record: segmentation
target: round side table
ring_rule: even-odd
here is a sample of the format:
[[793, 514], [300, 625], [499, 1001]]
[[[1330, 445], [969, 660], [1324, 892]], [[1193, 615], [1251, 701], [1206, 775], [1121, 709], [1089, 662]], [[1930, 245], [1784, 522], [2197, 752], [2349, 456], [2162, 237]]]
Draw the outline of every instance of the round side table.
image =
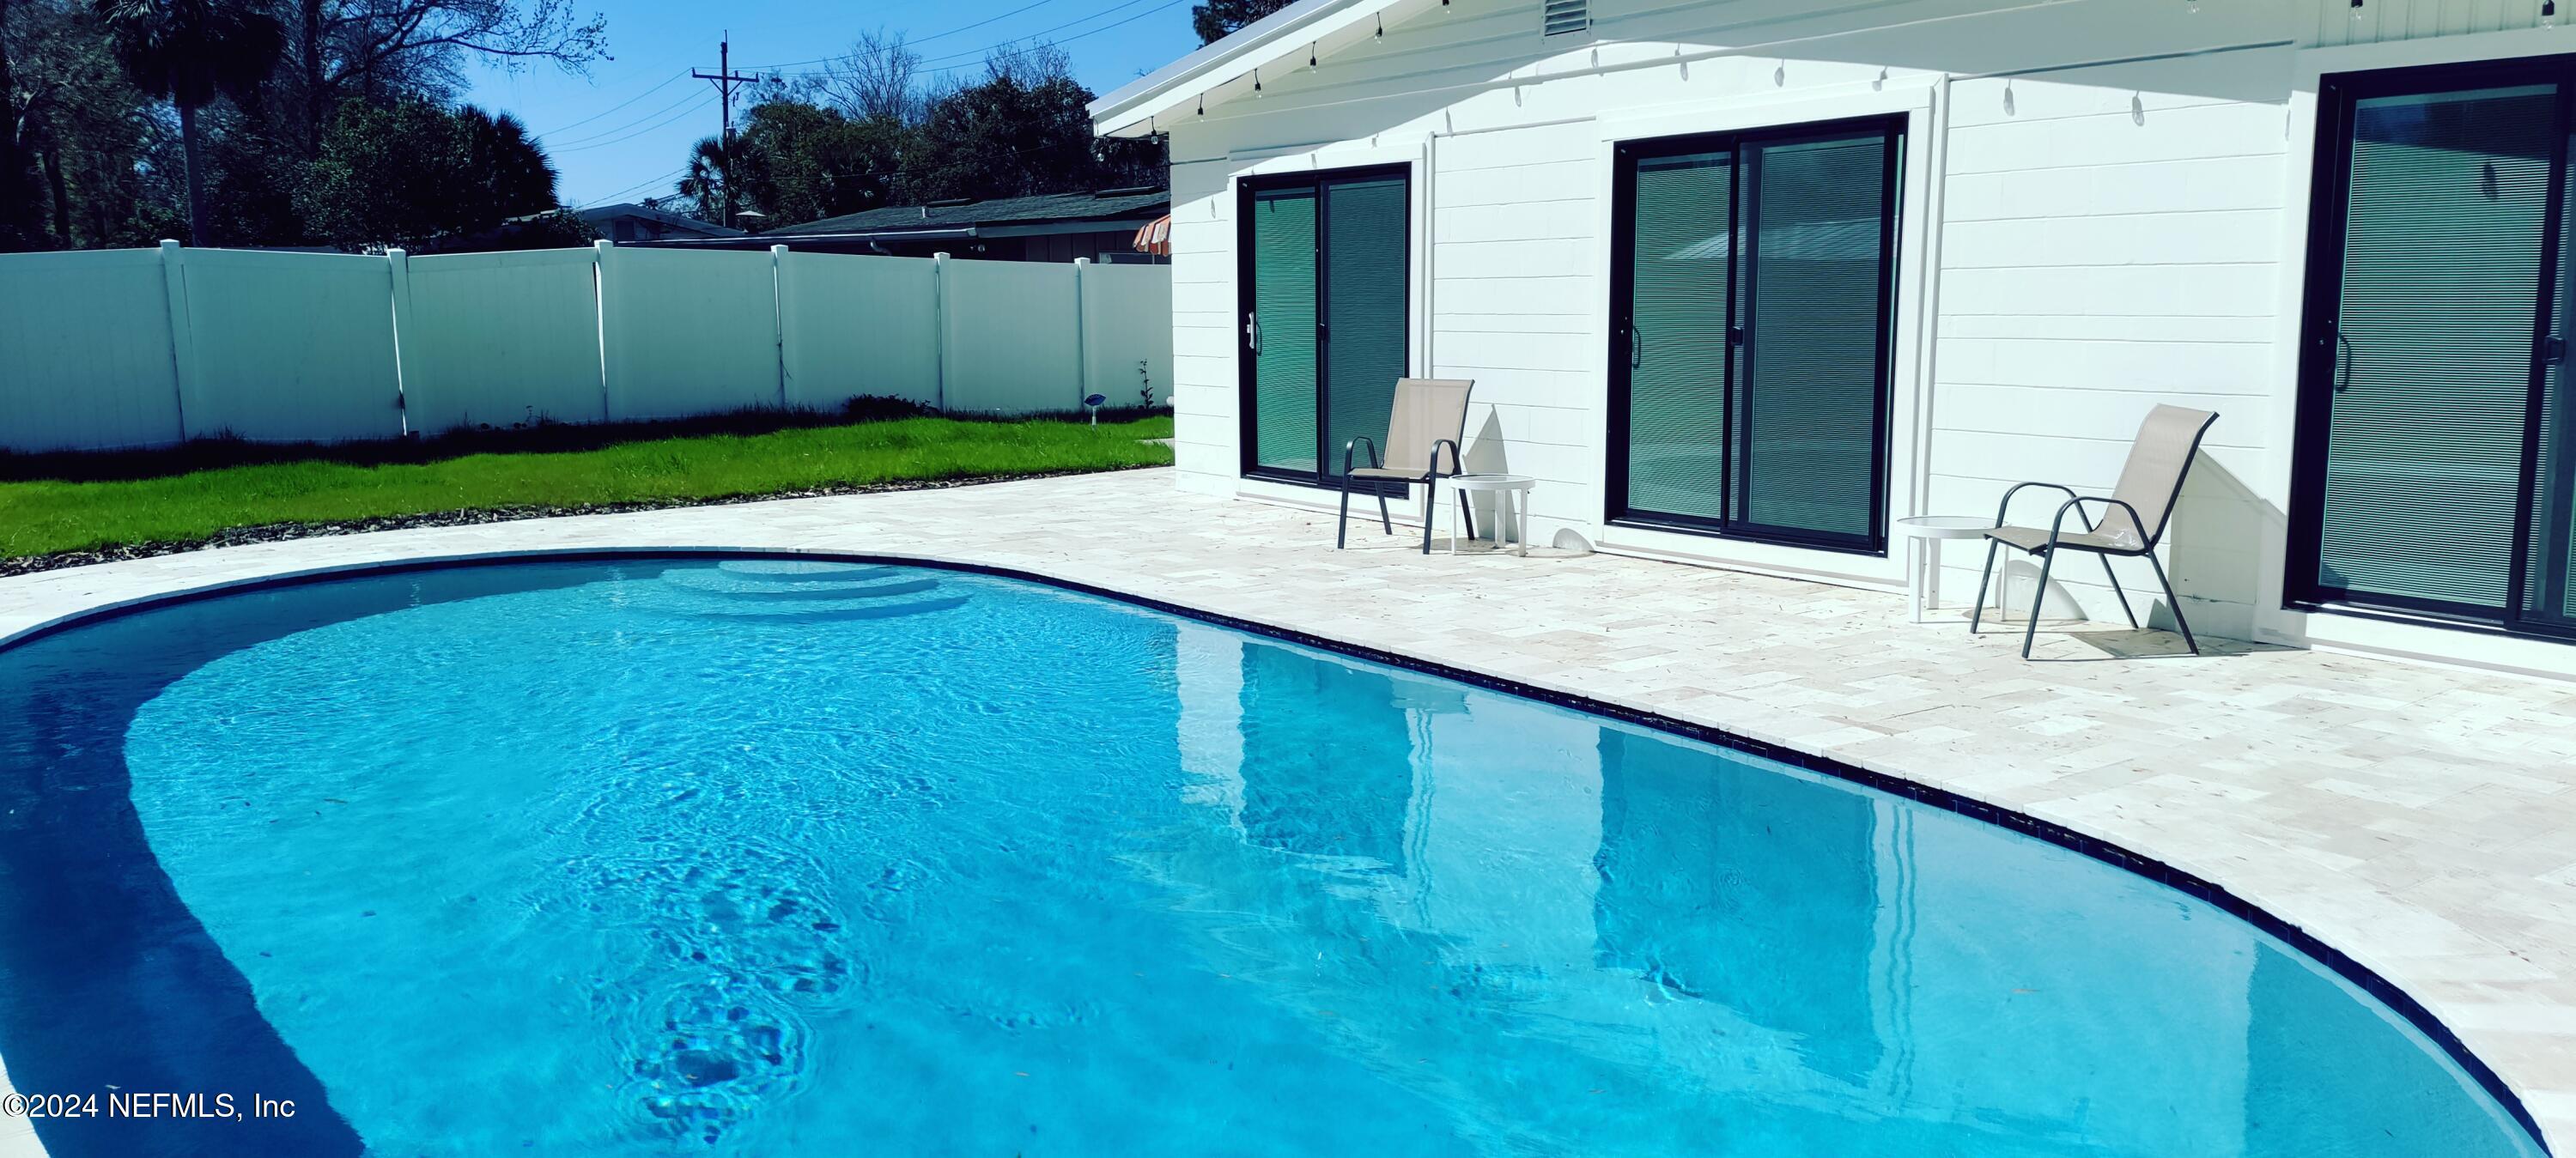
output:
[[1992, 519], [1968, 516], [1920, 516], [1896, 520], [1896, 530], [1908, 538], [1907, 580], [1912, 623], [1925, 623], [1927, 611], [1937, 608], [1939, 599], [1940, 547], [1945, 540], [1978, 538], [1997, 525]]
[[[1526, 531], [1527, 495], [1535, 487], [1535, 477], [1498, 473], [1472, 473], [1445, 477], [1453, 494], [1462, 499], [1468, 492], [1488, 492], [1496, 496], [1496, 512], [1494, 534], [1495, 549], [1500, 550], [1508, 537], [1514, 545], [1514, 555], [1525, 557], [1527, 553]], [[1456, 554], [1460, 528], [1459, 514], [1453, 510], [1450, 516], [1452, 533], [1449, 542], [1449, 554]]]

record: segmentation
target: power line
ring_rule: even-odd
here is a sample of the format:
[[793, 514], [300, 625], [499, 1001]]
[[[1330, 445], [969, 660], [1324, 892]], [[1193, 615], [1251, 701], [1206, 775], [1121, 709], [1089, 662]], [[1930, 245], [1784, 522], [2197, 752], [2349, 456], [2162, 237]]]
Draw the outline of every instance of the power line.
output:
[[689, 166], [685, 166], [635, 184], [584, 203], [572, 208], [577, 209], [585, 209], [617, 200], [638, 191], [675, 178], [689, 171]]
[[622, 101], [588, 117], [533, 135], [540, 138], [591, 122], [632, 104], [686, 77], [687, 70], [683, 69], [657, 84]]
[[[978, 50], [944, 55], [931, 60], [948, 60], [971, 56], [983, 58], [968, 63], [921, 69], [924, 74], [935, 74], [962, 71], [981, 66], [993, 53], [1020, 45], [1020, 39], [990, 45]], [[1048, 46], [1056, 46], [1105, 32], [1193, 0], [1166, 0], [1166, 2], [1111, 23], [1047, 43]], [[1031, 39], [1130, 7], [1146, 0], [1125, 0], [1125, 2], [1023, 39]], [[821, 69], [782, 75], [802, 77], [824, 75]]]
[[563, 146], [578, 146], [621, 133], [633, 127], [662, 116], [693, 101], [702, 101], [705, 94], [693, 93], [685, 95], [671, 104], [626, 122], [569, 140], [557, 143]]
[[[940, 55], [916, 63], [929, 64], [969, 57], [979, 58], [973, 63], [923, 69], [932, 74], [959, 71], [973, 67], [993, 52], [1014, 46], [1020, 41], [1044, 36], [1133, 6], [1145, 0], [1128, 0], [1033, 34], [968, 51]], [[533, 135], [539, 139], [596, 121], [694, 74], [694, 70], [683, 70], [623, 101], [584, 118]], [[984, 27], [1056, 1], [1035, 0], [990, 18], [901, 43], [920, 44]], [[856, 59], [863, 54], [847, 53], [806, 60], [747, 67], [756, 72], [783, 70]], [[632, 121], [567, 142], [566, 146], [580, 146], [652, 119], [679, 106], [673, 105]], [[1184, 0], [1172, 0], [1144, 13], [1070, 37], [1068, 41], [1118, 27], [1150, 13], [1173, 7]], [[822, 75], [820, 69], [793, 74], [800, 76]]]
[[549, 149], [549, 156], [589, 150], [617, 144], [643, 136], [671, 125], [702, 109], [714, 99], [713, 94], [701, 94], [693, 103], [660, 121], [612, 138], [574, 146]]
[[[980, 49], [951, 53], [925, 59], [922, 63], [929, 64], [968, 57], [980, 58], [988, 53], [1026, 41], [1038, 40], [1051, 34], [1136, 5], [1145, 0], [1123, 0], [1123, 2], [1058, 25]], [[1158, 7], [1170, 7], [1182, 0], [1173, 0]], [[1115, 27], [1114, 23], [1103, 27]]]
[[[919, 38], [906, 38], [898, 42], [896, 47], [925, 43], [989, 25], [1055, 1], [1051, 0], [1035, 0], [1033, 2], [986, 19]], [[856, 59], [865, 53], [847, 53], [838, 55], [799, 61], [752, 66], [762, 70], [794, 68], [809, 65]]]

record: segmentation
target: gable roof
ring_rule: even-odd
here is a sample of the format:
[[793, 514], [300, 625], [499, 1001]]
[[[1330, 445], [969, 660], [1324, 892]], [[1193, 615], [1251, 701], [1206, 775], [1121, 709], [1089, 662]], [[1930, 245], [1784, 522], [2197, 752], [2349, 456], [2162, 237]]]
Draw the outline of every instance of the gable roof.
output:
[[1059, 193], [917, 206], [890, 206], [772, 230], [777, 235], [893, 234], [921, 230], [954, 230], [970, 227], [1135, 219], [1157, 216], [1168, 209], [1169, 192], [1158, 188]]
[[572, 212], [595, 227], [620, 217], [631, 217], [654, 221], [669, 228], [692, 231], [705, 236], [730, 237], [748, 236], [745, 231], [724, 226], [639, 203], [622, 202], [581, 208]]

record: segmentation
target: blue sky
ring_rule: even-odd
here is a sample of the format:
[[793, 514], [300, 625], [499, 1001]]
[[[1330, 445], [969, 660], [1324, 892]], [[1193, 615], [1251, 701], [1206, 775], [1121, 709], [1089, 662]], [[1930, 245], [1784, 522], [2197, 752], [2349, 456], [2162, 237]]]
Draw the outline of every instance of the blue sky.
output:
[[810, 70], [814, 59], [844, 52], [857, 33], [877, 27], [905, 33], [929, 68], [977, 68], [988, 47], [1043, 36], [1071, 55], [1078, 80], [1101, 94], [1198, 47], [1190, 28], [1190, 0], [893, 0], [838, 5], [814, 0], [755, 0], [717, 5], [656, 0], [594, 1], [606, 21], [611, 60], [595, 64], [586, 78], [535, 65], [514, 73], [477, 65], [467, 99], [484, 108], [514, 113], [542, 138], [560, 173], [559, 195], [569, 205], [641, 198], [670, 192], [670, 174], [685, 164], [687, 148], [720, 125], [713, 84], [684, 78], [691, 68], [715, 71], [718, 41], [730, 30], [736, 69]]

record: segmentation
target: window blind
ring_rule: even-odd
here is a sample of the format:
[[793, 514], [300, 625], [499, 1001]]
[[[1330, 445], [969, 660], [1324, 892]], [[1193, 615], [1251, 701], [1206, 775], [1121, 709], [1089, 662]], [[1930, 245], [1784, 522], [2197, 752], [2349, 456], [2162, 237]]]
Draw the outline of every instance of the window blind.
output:
[[2337, 339], [2320, 528], [2319, 583], [2325, 587], [2501, 611], [2507, 599], [2524, 448], [2557, 99], [2554, 85], [2362, 99], [2354, 108]]
[[1886, 257], [1882, 249], [1888, 143], [1883, 133], [1747, 147], [1744, 155], [1753, 199], [1744, 279], [1748, 319], [1734, 468], [1733, 517], [1747, 524], [1841, 536], [1870, 536], [1878, 515], [1880, 378]]
[[1338, 479], [1344, 448], [1353, 437], [1364, 436], [1383, 447], [1389, 424], [1396, 381], [1406, 374], [1409, 311], [1407, 287], [1407, 182], [1399, 177], [1328, 181], [1323, 184], [1325, 367], [1322, 412], [1326, 430], [1324, 476]]
[[1633, 319], [1628, 349], [1611, 353], [1628, 361], [1628, 504], [1656, 512], [1714, 519], [1724, 518], [1726, 394], [1730, 347], [1730, 262], [1734, 160], [1730, 152], [1713, 152], [1638, 161], [1634, 185]]
[[1310, 187], [1258, 193], [1252, 198], [1252, 245], [1256, 272], [1252, 308], [1259, 327], [1253, 374], [1254, 442], [1250, 460], [1261, 466], [1308, 473], [1318, 468], [1317, 369], [1317, 196]]

